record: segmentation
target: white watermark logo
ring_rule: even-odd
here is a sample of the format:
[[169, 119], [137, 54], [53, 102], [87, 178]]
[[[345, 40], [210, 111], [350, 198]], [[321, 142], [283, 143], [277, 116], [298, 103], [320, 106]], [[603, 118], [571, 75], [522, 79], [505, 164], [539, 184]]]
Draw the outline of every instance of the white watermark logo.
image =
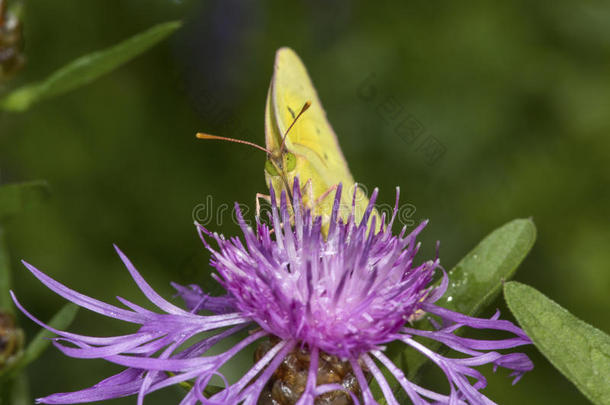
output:
[[[206, 226], [211, 225], [220, 227], [229, 221], [234, 224], [238, 224], [238, 217], [235, 205], [224, 202], [218, 203], [212, 195], [206, 195], [203, 201], [193, 207], [192, 212], [192, 216], [193, 220], [202, 225]], [[416, 223], [414, 216], [417, 210], [416, 206], [411, 203], [402, 203], [397, 208], [395, 223], [396, 222], [408, 228], [414, 226]], [[236, 205], [238, 209], [248, 225], [252, 225], [252, 221], [247, 219], [249, 215], [254, 215], [258, 214], [260, 218], [267, 219], [272, 208], [269, 203], [261, 204], [257, 214], [254, 201], [251, 205], [242, 203]], [[351, 213], [353, 209], [356, 218], [361, 218], [367, 207], [363, 204], [357, 204], [360, 200], [368, 198], [366, 190], [362, 185], [358, 185], [358, 190], [355, 197], [356, 205], [352, 206], [350, 197], [350, 204], [340, 203], [339, 212], [346, 213]], [[327, 196], [323, 202], [315, 205], [313, 210], [317, 213], [322, 213], [327, 221], [330, 216], [334, 203], [334, 196]], [[394, 213], [395, 206], [390, 204], [383, 203], [379, 204], [375, 204], [374, 207], [380, 217], [385, 216], [387, 222], [391, 218]]]

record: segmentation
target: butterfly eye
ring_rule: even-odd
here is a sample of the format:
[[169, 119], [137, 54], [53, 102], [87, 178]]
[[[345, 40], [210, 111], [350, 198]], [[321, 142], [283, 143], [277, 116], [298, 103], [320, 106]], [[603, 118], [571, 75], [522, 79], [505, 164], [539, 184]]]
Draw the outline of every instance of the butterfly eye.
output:
[[279, 174], [275, 166], [270, 160], [266, 160], [265, 163], [265, 170], [269, 175], [274, 176], [278, 176]]
[[287, 172], [290, 172], [296, 169], [296, 157], [294, 154], [290, 153], [286, 153], [284, 156], [284, 167]]

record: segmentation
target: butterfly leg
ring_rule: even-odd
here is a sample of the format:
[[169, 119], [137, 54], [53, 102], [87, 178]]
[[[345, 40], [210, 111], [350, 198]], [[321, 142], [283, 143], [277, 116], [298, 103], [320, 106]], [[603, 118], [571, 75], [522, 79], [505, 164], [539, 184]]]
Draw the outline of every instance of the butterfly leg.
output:
[[337, 188], [338, 190], [338, 185], [336, 184], [327, 189], [322, 195], [315, 200], [315, 204], [317, 205], [319, 204], [334, 191], [336, 192]]
[[268, 202], [269, 203], [271, 203], [271, 199], [270, 195], [268, 195], [260, 193], [256, 193], [255, 201], [256, 203], [256, 218], [260, 218], [261, 207], [260, 202], [261, 199]]
[[308, 196], [308, 200], [310, 204], [311, 210], [315, 212], [317, 215], [321, 213], [325, 218], [325, 220], [328, 220], [329, 216], [327, 213], [331, 211], [333, 207], [323, 207], [321, 206], [324, 201], [330, 194], [334, 192], [338, 189], [338, 185], [334, 185], [330, 187], [323, 193], [317, 198], [314, 197], [313, 186], [311, 179], [305, 183], [302, 189], [302, 193]]
[[[271, 203], [271, 199], [270, 195], [268, 195], [260, 193], [256, 193], [255, 202], [256, 200], [256, 218], [260, 218], [261, 211], [261, 207], [260, 202], [261, 199], [268, 202], [270, 205]], [[271, 234], [276, 230], [272, 228], [269, 233]]]
[[301, 190], [302, 195], [307, 195], [309, 203], [310, 202], [314, 202], [313, 186], [312, 181], [310, 178], [303, 186]]

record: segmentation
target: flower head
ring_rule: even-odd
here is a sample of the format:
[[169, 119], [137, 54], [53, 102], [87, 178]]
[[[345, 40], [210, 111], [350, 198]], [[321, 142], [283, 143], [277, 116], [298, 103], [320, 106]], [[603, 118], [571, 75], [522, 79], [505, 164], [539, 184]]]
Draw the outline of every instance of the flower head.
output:
[[[258, 223], [257, 233], [245, 225], [244, 219], [238, 214], [246, 245], [234, 238], [228, 240], [199, 226], [204, 244], [213, 254], [212, 264], [218, 272], [216, 278], [235, 300], [235, 304], [239, 311], [253, 319], [262, 329], [282, 339], [299, 342], [344, 358], [355, 357], [393, 339], [391, 338], [420, 307], [429, 291], [428, 287], [439, 260], [429, 261], [417, 266], [412, 263], [419, 246], [415, 242], [417, 234], [425, 227], [423, 223], [407, 236], [391, 234], [391, 222], [379, 233], [369, 232], [367, 224], [377, 193], [372, 196], [372, 201], [359, 226], [351, 218], [344, 225], [337, 220], [341, 191], [340, 187], [336, 194], [335, 208], [326, 241], [321, 234], [322, 217], [312, 217], [311, 212], [302, 208], [298, 179], [294, 186], [292, 211], [289, 207], [286, 194], [282, 194], [279, 209], [272, 203], [271, 220], [275, 237], [271, 240], [272, 230], [263, 223]], [[214, 249], [206, 240], [206, 236], [215, 239], [219, 249]], [[369, 229], [376, 228], [373, 221]]]
[[[508, 321], [499, 320], [499, 313], [490, 319], [474, 318], [444, 309], [434, 304], [445, 292], [449, 280], [444, 273], [440, 286], [432, 287], [433, 274], [439, 267], [439, 258], [416, 264], [415, 257], [419, 249], [416, 238], [427, 223], [422, 223], [408, 235], [405, 228], [396, 236], [390, 230], [397, 214], [398, 196], [393, 215], [387, 224], [382, 215], [382, 228], [375, 234], [375, 218], [369, 221], [377, 194], [375, 189], [363, 219], [357, 224], [352, 214], [345, 222], [338, 218], [341, 188], [337, 190], [326, 239], [321, 235], [322, 220], [302, 205], [299, 183], [296, 179], [290, 202], [285, 193], [280, 197], [279, 208], [273, 192], [269, 226], [257, 219], [256, 231], [250, 228], [236, 207], [244, 238], [226, 238], [197, 225], [204, 244], [211, 253], [216, 280], [228, 291], [224, 297], [209, 297], [197, 286], [174, 286], [185, 301], [188, 309], [182, 309], [163, 299], [149, 286], [122, 252], [117, 251], [142, 292], [162, 312], [153, 312], [119, 297], [126, 309], [101, 302], [73, 291], [26, 263], [26, 267], [47, 286], [70, 301], [104, 315], [140, 325], [134, 334], [103, 338], [78, 335], [53, 329], [43, 324], [18, 305], [31, 318], [59, 335], [53, 343], [69, 357], [100, 358], [125, 366], [126, 370], [82, 391], [52, 395], [38, 400], [43, 403], [67, 403], [86, 402], [137, 394], [140, 404], [146, 394], [170, 385], [189, 381], [191, 385], [181, 404], [248, 404], [267, 403], [279, 394], [289, 403], [314, 404], [317, 398], [341, 395], [357, 403], [376, 404], [368, 382], [374, 377], [389, 404], [399, 404], [379, 366], [384, 367], [415, 404], [425, 404], [429, 401], [445, 403], [493, 403], [479, 391], [486, 386], [486, 379], [473, 367], [489, 363], [512, 370], [516, 381], [533, 366], [528, 357], [520, 353], [501, 354], [497, 351], [531, 343], [524, 332]], [[450, 387], [448, 396], [432, 392], [408, 380], [403, 373], [384, 353], [385, 345], [396, 340], [429, 357], [446, 374]], [[254, 365], [237, 381], [230, 383], [218, 371], [240, 351], [260, 340]], [[513, 333], [511, 338], [489, 341], [458, 337], [455, 332], [463, 326], [479, 329], [494, 329]], [[452, 358], [437, 354], [420, 341], [435, 340], [466, 356]], [[417, 330], [407, 322], [425, 314], [437, 317], [436, 330]], [[233, 335], [241, 337], [234, 346], [219, 354], [209, 354], [209, 348]], [[223, 379], [225, 386], [215, 394], [205, 392], [212, 377], [217, 375]], [[294, 373], [289, 382], [281, 377], [287, 373]]]

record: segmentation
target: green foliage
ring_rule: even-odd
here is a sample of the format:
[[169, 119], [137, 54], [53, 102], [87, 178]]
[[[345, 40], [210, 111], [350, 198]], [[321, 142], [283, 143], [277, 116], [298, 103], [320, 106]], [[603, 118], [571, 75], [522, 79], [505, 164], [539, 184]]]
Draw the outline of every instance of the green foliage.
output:
[[[50, 339], [56, 335], [46, 329], [41, 329], [37, 335], [30, 342], [17, 361], [8, 368], [4, 370], [0, 374], [0, 380], [6, 380], [15, 377], [25, 367], [35, 361], [48, 348], [51, 343]], [[72, 303], [67, 303], [49, 320], [48, 325], [59, 330], [65, 330], [73, 321], [78, 311], [79, 307]]]
[[475, 315], [494, 299], [500, 291], [503, 282], [512, 278], [518, 267], [531, 249], [536, 239], [536, 227], [531, 219], [516, 219], [491, 232], [449, 272], [449, 285], [445, 294], [437, 303], [439, 306], [468, 315]]
[[[39, 315], [57, 302], [23, 275], [16, 258], [26, 258], [70, 286], [87, 289], [94, 282], [96, 299], [113, 300], [116, 295], [139, 298], [109, 244], [116, 241], [138, 264], [144, 276], [167, 298], [174, 294], [168, 282], [197, 283], [205, 290], [221, 293], [218, 283], [209, 280], [210, 266], [192, 226], [191, 211], [199, 203], [212, 207], [210, 229], [229, 235], [239, 234], [228, 213], [234, 201], [249, 205], [251, 218], [253, 194], [266, 190], [262, 165], [265, 157], [230, 144], [197, 144], [192, 134], [202, 131], [263, 143], [263, 108], [276, 48], [285, 44], [294, 48], [305, 61], [356, 180], [370, 188], [379, 186], [382, 203], [393, 203], [393, 187], [401, 185], [401, 200], [418, 206], [412, 220], [431, 219], [422, 237], [421, 260], [431, 258], [436, 240], [441, 240], [441, 261], [451, 268], [488, 232], [511, 218], [534, 217], [539, 233], [535, 248], [516, 277], [538, 287], [605, 332], [610, 331], [608, 208], [610, 204], [608, 160], [610, 121], [608, 112], [610, 23], [610, 2], [578, 2], [559, 0], [550, 7], [541, 2], [395, 2], [388, 6], [371, 2], [331, 2], [323, 10], [312, 3], [195, 1], [125, 2], [67, 0], [59, 2], [26, 2], [24, 17], [27, 65], [12, 84], [41, 79], [75, 57], [112, 44], [159, 21], [182, 19], [186, 25], [169, 49], [167, 41], [97, 84], [81, 88], [77, 97], [59, 97], [21, 114], [0, 115], [0, 163], [3, 179], [46, 178], [53, 186], [53, 204], [40, 205], [6, 224], [19, 296], [28, 297], [28, 308]], [[536, 369], [513, 388], [505, 374], [483, 371], [491, 384], [484, 390], [499, 403], [526, 405], [581, 403], [583, 395], [571, 384], [557, 383], [557, 373], [549, 363], [533, 358]], [[34, 397], [72, 388], [86, 387], [117, 370], [97, 367], [64, 367], [59, 377], [55, 357], [45, 356], [37, 363], [31, 390]], [[429, 135], [446, 147], [446, 154], [434, 165], [428, 165], [422, 147]], [[411, 116], [426, 129], [417, 139], [404, 139], [396, 128]], [[370, 103], [356, 95], [363, 81], [374, 74], [377, 98]], [[423, 386], [436, 383], [440, 391], [446, 390], [445, 380], [431, 367], [418, 375]], [[81, 317], [79, 331], [100, 331], [99, 317]], [[147, 399], [147, 404], [175, 403], [174, 391]], [[249, 358], [226, 371], [236, 379]], [[21, 318], [27, 335], [35, 335], [38, 326]], [[395, 106], [399, 116], [384, 115], [384, 107]], [[133, 405], [133, 397], [113, 401], [120, 405]]]
[[50, 191], [48, 184], [44, 181], [32, 181], [0, 186], [0, 223], [17, 214], [22, 212], [32, 205], [45, 200], [49, 197]]
[[49, 194], [49, 189], [47, 183], [43, 181], [33, 181], [0, 186], [0, 310], [13, 313], [13, 305], [9, 295], [9, 291], [11, 287], [11, 276], [10, 259], [7, 246], [6, 245], [4, 231], [1, 225], [5, 221], [13, 216], [18, 214], [34, 204], [46, 200]]
[[[534, 244], [536, 237], [536, 227], [531, 219], [515, 219], [490, 233], [452, 269], [448, 273], [449, 285], [445, 294], [437, 303], [439, 306], [468, 315], [475, 316], [488, 303], [495, 298], [500, 291], [503, 282], [513, 277], [515, 272]], [[402, 361], [406, 364], [409, 376], [413, 378], [421, 366], [427, 361], [426, 357], [409, 348], [404, 354], [406, 358]], [[422, 320], [418, 322], [418, 327], [431, 328], [428, 321]], [[435, 350], [439, 348], [441, 344], [431, 341], [428, 346]]]
[[9, 313], [13, 313], [13, 308], [12, 301], [9, 294], [9, 290], [11, 287], [11, 277], [10, 260], [7, 247], [5, 241], [4, 232], [1, 226], [0, 228], [0, 311], [4, 311]]
[[[18, 405], [31, 403], [27, 378], [22, 372], [26, 366], [38, 359], [51, 343], [50, 339], [55, 334], [45, 329], [41, 329], [35, 337], [21, 353], [16, 354], [16, 359], [0, 371], [0, 405]], [[66, 329], [72, 322], [78, 310], [78, 306], [69, 302], [53, 316], [48, 323], [51, 327], [61, 330]]]
[[57, 96], [85, 85], [110, 72], [136, 57], [170, 35], [181, 26], [180, 22], [175, 21], [159, 24], [120, 43], [110, 48], [88, 54], [78, 58], [55, 72], [42, 82], [27, 85], [10, 93], [0, 101], [0, 108], [9, 111], [25, 111], [35, 103], [52, 97]]
[[[2, 222], [21, 213], [36, 204], [47, 199], [49, 195], [49, 187], [45, 181], [32, 181], [1, 186], [0, 191], [0, 311], [10, 314], [14, 313], [14, 307], [10, 294], [12, 277], [9, 256]], [[0, 371], [0, 405], [9, 404], [14, 405], [31, 403], [27, 378], [25, 374], [18, 375], [26, 366], [38, 358], [50, 344], [51, 333], [42, 329], [34, 340], [32, 340], [25, 350], [14, 353], [9, 362], [5, 363]], [[71, 323], [78, 308], [72, 304], [68, 304], [51, 319], [50, 324], [57, 328], [65, 328]], [[20, 340], [23, 338], [19, 325], [14, 325]]]
[[[531, 219], [515, 219], [490, 233], [452, 269], [448, 273], [449, 285], [445, 294], [436, 304], [454, 311], [473, 316], [477, 314], [484, 306], [496, 297], [505, 281], [512, 278], [518, 267], [531, 249], [536, 239], [536, 227]], [[393, 361], [407, 371], [409, 378], [413, 379], [422, 366], [427, 362], [428, 358], [411, 348], [404, 349], [404, 343], [392, 343], [389, 349], [392, 354]], [[426, 345], [434, 351], [438, 351], [442, 345], [438, 342], [427, 340]], [[433, 328], [426, 319], [417, 321], [416, 327], [429, 329]], [[399, 389], [397, 396], [399, 400], [407, 401], [406, 394]], [[398, 388], [398, 383], [390, 379], [394, 388]]]
[[33, 402], [29, 390], [29, 383], [26, 374], [22, 374], [9, 382], [0, 380], [0, 405], [31, 405]]
[[586, 396], [595, 404], [610, 404], [610, 336], [577, 318], [555, 302], [532, 287], [516, 282], [510, 282], [504, 285], [504, 295], [509, 307], [521, 326], [526, 332], [540, 352]]

